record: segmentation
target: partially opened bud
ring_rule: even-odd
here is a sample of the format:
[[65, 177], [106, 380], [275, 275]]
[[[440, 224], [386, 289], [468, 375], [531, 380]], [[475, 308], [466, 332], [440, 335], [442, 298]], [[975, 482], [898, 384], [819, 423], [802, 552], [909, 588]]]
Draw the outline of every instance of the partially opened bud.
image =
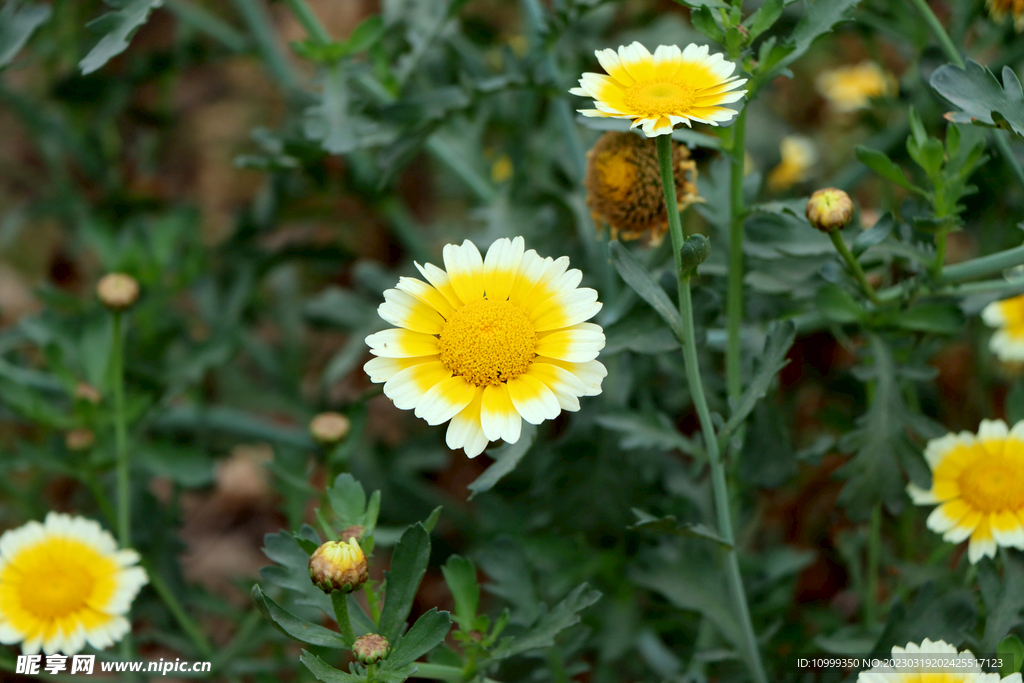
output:
[[310, 433], [317, 442], [327, 445], [337, 443], [346, 437], [350, 429], [350, 421], [346, 416], [335, 412], [323, 412], [314, 417], [310, 424]]
[[365, 665], [372, 664], [382, 660], [386, 659], [390, 651], [389, 642], [385, 637], [375, 634], [367, 634], [356, 639], [352, 647], [352, 650], [357, 660]]
[[840, 230], [852, 219], [854, 207], [852, 201], [845, 191], [833, 188], [819, 189], [812, 194], [807, 203], [806, 210], [806, 216], [809, 222], [820, 231], [828, 233]]
[[368, 562], [358, 543], [353, 537], [346, 542], [329, 541], [320, 546], [310, 558], [308, 566], [310, 577], [313, 583], [328, 594], [336, 590], [349, 593], [361, 588], [368, 578]]
[[139, 296], [139, 286], [137, 281], [129, 275], [122, 273], [110, 273], [102, 278], [97, 285], [97, 296], [104, 305], [113, 310], [123, 310], [128, 308], [136, 302]]

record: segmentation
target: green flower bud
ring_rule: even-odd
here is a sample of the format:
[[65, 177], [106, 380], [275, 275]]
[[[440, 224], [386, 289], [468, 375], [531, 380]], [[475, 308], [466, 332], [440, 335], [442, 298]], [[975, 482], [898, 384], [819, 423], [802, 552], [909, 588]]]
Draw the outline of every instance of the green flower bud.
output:
[[811, 225], [823, 232], [830, 233], [841, 229], [852, 219], [854, 207], [852, 201], [845, 191], [833, 188], [827, 188], [818, 190], [812, 194], [807, 203], [806, 210], [806, 216]]
[[356, 639], [352, 647], [352, 650], [357, 660], [365, 665], [372, 664], [387, 658], [390, 651], [389, 642], [385, 637], [375, 634], [367, 634]]
[[315, 585], [328, 594], [336, 590], [346, 593], [350, 593], [361, 588], [368, 578], [368, 562], [361, 548], [353, 537], [346, 542], [329, 541], [320, 546], [310, 558], [308, 566], [310, 578]]
[[687, 238], [681, 248], [681, 268], [684, 274], [692, 271], [710, 255], [710, 242], [707, 237], [701, 234], [694, 234]]

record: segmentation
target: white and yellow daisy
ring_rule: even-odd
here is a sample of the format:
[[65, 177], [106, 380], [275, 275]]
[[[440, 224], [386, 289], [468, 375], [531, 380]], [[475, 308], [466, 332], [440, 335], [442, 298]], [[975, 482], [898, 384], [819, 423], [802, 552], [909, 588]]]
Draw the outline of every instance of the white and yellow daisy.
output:
[[122, 639], [131, 630], [126, 616], [138, 591], [149, 581], [146, 572], [136, 565], [140, 558], [134, 550], [119, 549], [113, 537], [93, 520], [50, 512], [43, 523], [33, 521], [0, 535], [0, 644], [22, 643], [22, 651], [27, 654], [60, 652], [69, 655], [79, 652], [86, 643], [97, 649], [105, 648]]
[[648, 137], [671, 133], [674, 126], [683, 123], [690, 127], [692, 121], [714, 125], [731, 120], [738, 112], [720, 105], [737, 102], [746, 94], [746, 90], [736, 90], [748, 80], [732, 75], [736, 66], [721, 54], [710, 55], [708, 46], [689, 45], [683, 50], [674, 45], [660, 45], [653, 55], [638, 41], [628, 46], [620, 46], [617, 51], [610, 49], [596, 51], [597, 59], [608, 74], [584, 73], [579, 81], [580, 87], [571, 89], [570, 93], [594, 98], [595, 109], [578, 110], [585, 116], [633, 119], [632, 128], [639, 126]]
[[956, 647], [941, 640], [933, 641], [926, 638], [919, 644], [909, 643], [904, 647], [893, 646], [891, 653], [893, 666], [887, 663], [858, 674], [857, 683], [921, 683], [925, 681], [933, 681], [939, 683], [1021, 683], [1021, 673], [1016, 673], [1003, 678], [997, 673], [984, 673], [977, 660], [970, 650], [958, 652]]
[[999, 360], [1006, 362], [1019, 362], [1024, 361], [1024, 294], [1004, 300], [993, 302], [984, 308], [982, 312], [982, 319], [988, 325], [997, 329], [990, 340], [990, 348]]
[[848, 113], [870, 106], [871, 99], [895, 94], [898, 88], [897, 81], [893, 75], [883, 70], [876, 62], [864, 61], [859, 64], [840, 67], [823, 72], [818, 76], [816, 83], [819, 93], [826, 99], [833, 110], [840, 113]]
[[395, 289], [387, 290], [378, 312], [385, 321], [398, 327], [371, 335], [365, 339], [375, 357], [363, 367], [373, 382], [384, 382], [384, 392], [400, 409], [410, 409], [433, 426], [452, 420], [446, 433], [449, 448], [463, 448], [468, 457], [478, 456], [493, 439], [515, 444], [520, 436], [522, 419], [534, 425], [556, 417], [561, 410], [578, 411], [579, 397], [599, 394], [606, 369], [596, 358], [606, 342], [601, 326], [586, 322], [601, 309], [595, 289], [578, 288], [583, 274], [577, 269], [567, 270], [569, 258], [541, 258], [534, 250], [524, 251], [523, 237], [496, 239], [483, 258], [475, 245], [466, 239], [461, 246], [450, 244], [442, 250], [446, 271], [430, 264], [416, 266], [427, 281], [402, 276]]
[[948, 435], [927, 442], [925, 457], [932, 471], [932, 487], [926, 491], [910, 483], [907, 489], [913, 502], [920, 505], [939, 504], [927, 519], [927, 526], [948, 541], [958, 543], [970, 538], [968, 556], [971, 563], [976, 563], [984, 556], [994, 557], [998, 546], [1024, 549], [1024, 488], [1019, 484], [1024, 477], [1024, 421], [1019, 422], [1010, 430], [1002, 420], [982, 420], [977, 435], [966, 432]]

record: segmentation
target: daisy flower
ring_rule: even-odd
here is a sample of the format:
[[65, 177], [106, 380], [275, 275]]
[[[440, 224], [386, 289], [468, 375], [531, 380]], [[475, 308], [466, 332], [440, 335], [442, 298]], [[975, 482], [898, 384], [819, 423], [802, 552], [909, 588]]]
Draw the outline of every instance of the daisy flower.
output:
[[737, 102], [746, 94], [746, 90], [735, 90], [747, 81], [732, 75], [736, 65], [719, 54], [710, 55], [708, 46], [688, 45], [683, 51], [677, 46], [659, 45], [653, 56], [639, 41], [627, 46], [620, 46], [617, 51], [609, 49], [595, 51], [597, 59], [608, 74], [584, 73], [579, 82], [581, 87], [570, 89], [571, 94], [593, 98], [595, 109], [578, 110], [585, 116], [633, 119], [632, 128], [639, 126], [648, 137], [671, 133], [674, 126], [683, 123], [690, 127], [692, 121], [714, 125], [731, 120], [738, 112], [720, 105]]
[[859, 64], [841, 67], [823, 72], [818, 77], [816, 83], [819, 93], [827, 100], [834, 111], [841, 113], [846, 113], [869, 107], [871, 98], [895, 94], [898, 87], [895, 78], [880, 67], [876, 62], [865, 61]]
[[578, 287], [583, 274], [577, 269], [568, 270], [568, 258], [541, 258], [534, 250], [524, 251], [523, 237], [496, 239], [483, 258], [472, 241], [443, 247], [444, 270], [430, 264], [415, 264], [426, 281], [402, 276], [395, 289], [387, 290], [378, 312], [385, 321], [398, 327], [367, 336], [366, 341], [375, 357], [363, 367], [374, 383], [384, 382], [384, 393], [401, 409], [410, 410], [433, 426], [450, 420], [446, 442], [451, 449], [463, 448], [469, 458], [478, 455], [494, 439], [514, 444], [520, 437], [522, 419], [534, 425], [556, 417], [561, 410], [578, 411], [579, 397], [599, 394], [606, 369], [596, 358], [606, 341], [601, 326], [586, 322], [601, 309], [596, 290]]
[[1024, 488], [1019, 484], [1024, 476], [1024, 421], [1019, 422], [1010, 430], [1002, 420], [983, 420], [976, 435], [966, 432], [948, 435], [927, 442], [925, 457], [932, 471], [932, 487], [926, 491], [910, 483], [907, 489], [913, 502], [920, 505], [939, 504], [927, 518], [927, 526], [948, 541], [958, 543], [970, 538], [968, 556], [971, 563], [976, 563], [984, 556], [994, 557], [998, 546], [1024, 549]]
[[[1021, 673], [1015, 673], [1002, 679], [998, 673], [984, 673], [974, 655], [968, 649], [960, 652], [953, 646], [941, 640], [933, 641], [926, 638], [920, 644], [910, 643], [904, 648], [896, 646], [892, 648], [892, 661], [898, 666], [883, 665], [874, 667], [870, 670], [859, 673], [856, 683], [919, 683], [923, 681], [942, 681], [942, 683], [1021, 683]], [[936, 665], [929, 665], [929, 660], [936, 660]]]
[[93, 520], [50, 512], [43, 523], [33, 521], [0, 535], [0, 643], [11, 645], [21, 642], [23, 653], [76, 654], [87, 643], [97, 649], [103, 649], [122, 639], [131, 629], [126, 616], [138, 591], [149, 581], [146, 572], [136, 565], [140, 558], [134, 550], [119, 550], [113, 537]]
[[768, 176], [767, 181], [770, 188], [775, 191], [783, 191], [802, 181], [806, 180], [818, 157], [813, 141], [806, 137], [797, 135], [784, 137], [780, 144], [780, 163], [771, 170]]
[[1007, 14], [1012, 15], [1014, 22], [1014, 26], [1017, 32], [1024, 31], [1024, 0], [987, 0], [987, 6], [993, 21], [1000, 22], [1004, 19]]
[[982, 318], [985, 323], [992, 327], [998, 328], [990, 340], [990, 348], [999, 360], [1006, 362], [1015, 362], [1024, 361], [1024, 294], [1004, 300], [994, 302], [985, 307], [982, 312]]

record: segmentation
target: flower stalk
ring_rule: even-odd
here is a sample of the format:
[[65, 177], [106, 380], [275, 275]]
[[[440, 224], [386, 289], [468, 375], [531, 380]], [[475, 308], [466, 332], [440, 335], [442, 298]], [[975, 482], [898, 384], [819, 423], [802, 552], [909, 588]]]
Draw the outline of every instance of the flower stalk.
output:
[[744, 219], [743, 175], [745, 159], [745, 133], [746, 107], [740, 111], [732, 128], [732, 136], [730, 170], [730, 227], [729, 260], [726, 309], [727, 317], [726, 377], [728, 395], [730, 399], [737, 400], [742, 392], [741, 367], [741, 343], [740, 330], [743, 318], [743, 235]]
[[676, 267], [680, 314], [684, 329], [683, 352], [688, 384], [699, 418], [711, 470], [719, 535], [729, 545], [726, 555], [727, 580], [744, 637], [747, 662], [756, 683], [767, 683], [739, 568], [737, 551], [735, 547], [725, 469], [719, 451], [718, 442], [700, 377], [694, 329], [690, 279], [693, 269], [684, 269], [682, 253], [684, 244], [679, 212], [673, 208], [677, 205], [672, 165], [671, 138], [668, 134], [656, 137], [663, 192], [668, 210], [669, 227]]
[[129, 462], [127, 443], [127, 429], [125, 409], [123, 360], [124, 352], [122, 322], [123, 312], [115, 309], [112, 313], [112, 341], [110, 365], [113, 384], [117, 496], [117, 527], [119, 544], [124, 548], [131, 547], [130, 489]]
[[856, 258], [848, 248], [839, 231], [831, 231], [829, 236], [836, 249], [846, 262], [851, 271], [865, 293], [876, 307], [882, 304], [876, 291], [867, 279], [862, 267]]

